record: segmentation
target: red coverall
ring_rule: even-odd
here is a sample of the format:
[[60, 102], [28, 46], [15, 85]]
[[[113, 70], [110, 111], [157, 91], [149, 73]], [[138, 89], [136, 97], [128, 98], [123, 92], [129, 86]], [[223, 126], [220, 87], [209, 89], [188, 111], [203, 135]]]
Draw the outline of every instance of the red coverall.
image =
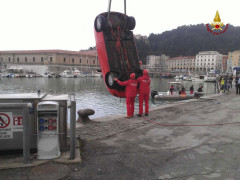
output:
[[135, 79], [129, 79], [129, 80], [122, 82], [118, 80], [117, 81], [118, 84], [122, 86], [126, 86], [125, 92], [126, 98], [127, 114], [128, 118], [129, 117], [133, 116], [134, 112], [134, 108], [135, 98], [137, 94], [137, 83]]
[[149, 110], [149, 101], [150, 85], [151, 81], [149, 77], [147, 76], [149, 75], [143, 75], [143, 76], [138, 78], [137, 81], [139, 84], [139, 90], [140, 88], [139, 95], [139, 114], [142, 115], [143, 113], [143, 99], [145, 102], [145, 114], [148, 114]]

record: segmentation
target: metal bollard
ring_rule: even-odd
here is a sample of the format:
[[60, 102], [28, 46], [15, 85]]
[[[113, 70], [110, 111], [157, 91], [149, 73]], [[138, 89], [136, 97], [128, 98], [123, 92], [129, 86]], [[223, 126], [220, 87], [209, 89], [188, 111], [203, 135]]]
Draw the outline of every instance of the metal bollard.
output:
[[76, 122], [76, 101], [74, 100], [71, 101], [70, 112], [70, 158], [71, 160], [75, 159], [75, 153], [76, 143], [75, 138], [76, 140], [75, 136]]
[[23, 150], [24, 164], [30, 164], [30, 143], [29, 136], [30, 138], [29, 131], [29, 109], [28, 107], [24, 107], [23, 110]]

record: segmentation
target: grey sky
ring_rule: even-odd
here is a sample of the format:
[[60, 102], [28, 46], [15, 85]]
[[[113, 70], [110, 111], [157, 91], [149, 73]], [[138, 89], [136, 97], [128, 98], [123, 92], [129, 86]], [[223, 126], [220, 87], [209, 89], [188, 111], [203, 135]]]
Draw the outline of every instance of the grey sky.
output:
[[[0, 50], [23, 50], [52, 49], [75, 50], [87, 49], [91, 46], [95, 46], [93, 23], [96, 16], [101, 13], [107, 11], [108, 0], [0, 0]], [[151, 33], [159, 33], [179, 27], [177, 26], [204, 23], [212, 23], [217, 9], [219, 11], [220, 17], [224, 24], [230, 23], [236, 26], [240, 26], [239, 15], [240, 1], [236, 0], [148, 0], [127, 0], [127, 14], [136, 18], [136, 26], [134, 30], [134, 34], [148, 35]], [[123, 4], [124, 0], [112, 0], [112, 11], [123, 12]]]

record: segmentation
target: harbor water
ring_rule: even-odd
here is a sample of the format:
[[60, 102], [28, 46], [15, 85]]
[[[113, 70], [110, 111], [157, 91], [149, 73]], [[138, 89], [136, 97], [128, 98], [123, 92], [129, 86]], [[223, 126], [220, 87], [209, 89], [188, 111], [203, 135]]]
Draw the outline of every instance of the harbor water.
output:
[[[77, 107], [77, 111], [80, 109], [90, 108], [95, 110], [95, 114], [90, 118], [97, 118], [111, 115], [122, 114], [126, 114], [126, 110], [125, 99], [121, 99], [113, 96], [108, 92], [104, 82], [103, 78], [97, 77], [91, 77], [87, 78], [0, 78], [0, 93], [35, 93], [39, 90], [43, 93], [58, 95], [59, 94], [75, 94], [76, 101]], [[191, 85], [194, 85], [194, 89], [197, 90], [199, 86], [203, 85], [204, 86], [203, 90], [206, 95], [214, 94], [216, 91], [215, 83], [207, 83], [199, 82], [183, 81], [184, 86], [188, 92]], [[169, 79], [151, 78], [151, 90], [162, 91], [168, 91], [170, 81], [176, 81], [173, 79]], [[173, 101], [150, 100], [149, 105], [151, 106], [157, 106], [168, 103], [172, 103]], [[138, 112], [138, 98], [136, 98], [135, 109], [135, 114], [139, 113]]]

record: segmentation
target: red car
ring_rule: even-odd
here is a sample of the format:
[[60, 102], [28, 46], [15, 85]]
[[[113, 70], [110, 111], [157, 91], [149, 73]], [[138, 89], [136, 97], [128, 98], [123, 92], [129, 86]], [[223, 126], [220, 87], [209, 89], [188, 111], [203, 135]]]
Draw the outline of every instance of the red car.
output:
[[125, 81], [129, 79], [129, 75], [133, 72], [136, 74], [136, 78], [142, 75], [142, 71], [140, 67], [137, 50], [136, 47], [132, 30], [135, 28], [135, 19], [124, 14], [117, 12], [106, 12], [98, 15], [95, 19], [94, 25], [96, 45], [101, 69], [105, 83], [109, 92], [113, 95], [119, 97], [126, 97], [124, 92], [125, 88], [120, 85], [112, 79], [116, 77], [121, 81]]

